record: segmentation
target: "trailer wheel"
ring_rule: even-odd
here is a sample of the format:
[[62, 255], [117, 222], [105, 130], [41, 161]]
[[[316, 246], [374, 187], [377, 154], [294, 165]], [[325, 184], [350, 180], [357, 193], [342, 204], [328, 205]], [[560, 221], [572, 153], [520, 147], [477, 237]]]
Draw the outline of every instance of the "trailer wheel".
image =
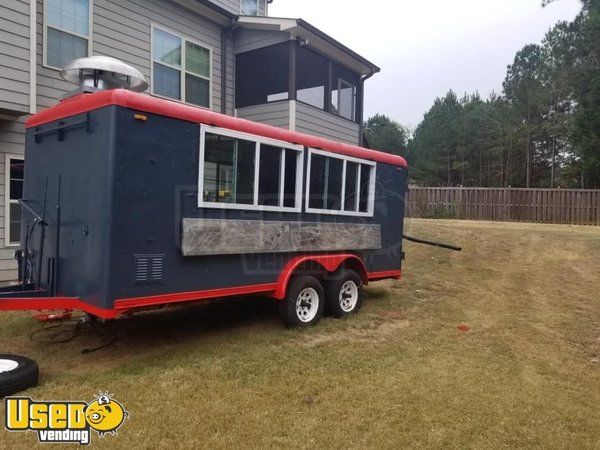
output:
[[317, 324], [323, 314], [324, 306], [324, 289], [318, 280], [311, 276], [296, 276], [289, 283], [285, 299], [279, 303], [279, 313], [282, 320], [285, 325], [290, 328], [305, 328]]
[[326, 310], [328, 314], [338, 318], [344, 317], [359, 311], [362, 306], [363, 300], [363, 287], [361, 278], [358, 273], [353, 270], [345, 269], [341, 269], [331, 279], [326, 282], [325, 287]]
[[0, 354], [0, 398], [8, 396], [37, 385], [39, 372], [38, 364], [34, 361], [28, 358], [16, 355]]

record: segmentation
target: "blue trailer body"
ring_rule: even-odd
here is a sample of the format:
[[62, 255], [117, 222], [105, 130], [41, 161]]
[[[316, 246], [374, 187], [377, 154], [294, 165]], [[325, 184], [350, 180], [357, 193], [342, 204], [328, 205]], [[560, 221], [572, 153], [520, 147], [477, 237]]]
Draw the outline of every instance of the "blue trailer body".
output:
[[[399, 277], [402, 263], [402, 239], [407, 170], [402, 158], [319, 139], [237, 119], [126, 91], [107, 99], [106, 93], [90, 94], [72, 99], [33, 118], [27, 127], [20, 272], [25, 292], [9, 301], [0, 297], [0, 309], [78, 308], [98, 316], [113, 317], [125, 310], [174, 302], [258, 292], [276, 296], [295, 262], [306, 260], [328, 269], [352, 261], [364, 267], [364, 281]], [[199, 195], [203, 196], [203, 186], [199, 185], [201, 135], [203, 130], [229, 129], [234, 125], [238, 132], [281, 141], [283, 145], [300, 147], [303, 168], [301, 186], [302, 200], [298, 212], [262, 210], [251, 205], [241, 208], [199, 207]], [[182, 250], [183, 219], [217, 219], [239, 224], [243, 221], [282, 223], [377, 225], [380, 230], [381, 246], [369, 249], [349, 248], [330, 250], [322, 242], [318, 250], [281, 251], [232, 254], [184, 255]], [[311, 143], [319, 144], [319, 151], [375, 163], [372, 215], [307, 212], [305, 200], [309, 152]], [[325, 257], [333, 257], [334, 265], [323, 263]], [[25, 286], [38, 294], [28, 296]]]

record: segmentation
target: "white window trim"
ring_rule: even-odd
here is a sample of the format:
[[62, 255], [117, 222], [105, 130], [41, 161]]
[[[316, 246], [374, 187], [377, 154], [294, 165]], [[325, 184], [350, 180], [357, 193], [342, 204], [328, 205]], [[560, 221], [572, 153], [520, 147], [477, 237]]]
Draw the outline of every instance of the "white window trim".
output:
[[[375, 185], [377, 164], [371, 161], [333, 153], [315, 149], [309, 148], [306, 179], [305, 194], [305, 211], [309, 213], [335, 215], [361, 217], [373, 217], [374, 213]], [[331, 210], [309, 207], [310, 193], [310, 180], [312, 157], [313, 154], [338, 159], [343, 161], [342, 181], [341, 202], [341, 210]], [[344, 205], [346, 194], [346, 168], [348, 162], [352, 162], [371, 166], [372, 169], [370, 173], [367, 212], [360, 212], [358, 209], [360, 202], [360, 182], [357, 183], [357, 193], [355, 203], [355, 211], [344, 211]], [[358, 166], [357, 177], [360, 181], [361, 166]]]
[[[259, 17], [260, 15], [260, 0], [255, 0], [256, 4], [256, 10], [257, 12], [256, 17]], [[243, 12], [243, 4], [244, 0], [240, 0], [240, 15], [244, 15]]]
[[13, 204], [18, 203], [18, 200], [10, 200], [10, 160], [13, 159], [24, 161], [24, 156], [15, 154], [5, 154], [5, 212], [4, 217], [5, 247], [18, 247], [20, 244], [20, 242], [10, 242], [10, 205]]
[[[200, 134], [199, 170], [198, 181], [198, 208], [228, 209], [273, 212], [283, 212], [300, 213], [302, 209], [302, 197], [303, 167], [304, 147], [286, 142], [222, 128], [205, 125], [200, 125]], [[203, 197], [205, 156], [205, 136], [207, 132], [219, 135], [255, 142], [255, 151], [253, 204], [240, 204], [213, 202], [204, 201]], [[285, 149], [293, 150], [298, 152], [296, 170], [295, 207], [283, 207], [283, 195], [280, 196], [279, 206], [258, 205], [259, 194], [258, 190], [259, 186], [260, 144], [280, 147], [283, 155], [280, 161], [280, 170], [279, 189], [280, 195], [284, 189], [285, 178], [281, 175], [285, 169]]]
[[[197, 40], [196, 40], [155, 22], [151, 22], [150, 39], [150, 79], [151, 83], [150, 90], [151, 95], [156, 97], [178, 102], [199, 108], [208, 109], [212, 109], [213, 105], [213, 59], [214, 51], [213, 47]], [[182, 43], [181, 54], [181, 59], [182, 63], [180, 67], [173, 66], [159, 61], [155, 61], [154, 56], [154, 30], [156, 29], [171, 34], [181, 39]], [[177, 99], [158, 94], [154, 92], [154, 62], [169, 67], [180, 72], [181, 99]], [[207, 77], [193, 73], [187, 71], [185, 66], [186, 46], [186, 41], [204, 48], [209, 51], [209, 59], [210, 63], [209, 72], [210, 76]], [[190, 75], [209, 81], [209, 106], [203, 106], [188, 102], [184, 100], [185, 96], [185, 73], [190, 73]]]
[[47, 63], [47, 47], [48, 35], [47, 31], [49, 27], [68, 34], [87, 40], [88, 45], [87, 48], [87, 56], [92, 56], [93, 22], [93, 0], [89, 0], [88, 25], [88, 35], [82, 35], [69, 30], [67, 30], [57, 26], [48, 24], [47, 19], [47, 0], [43, 0], [43, 34], [42, 45], [43, 49], [42, 62], [42, 66], [46, 68], [59, 71], [63, 69], [62, 67], [56, 67]]

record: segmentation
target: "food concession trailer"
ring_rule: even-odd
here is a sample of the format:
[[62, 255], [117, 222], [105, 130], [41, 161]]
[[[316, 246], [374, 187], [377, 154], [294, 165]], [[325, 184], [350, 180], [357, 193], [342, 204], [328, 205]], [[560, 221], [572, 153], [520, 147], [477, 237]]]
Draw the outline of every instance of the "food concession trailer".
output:
[[16, 253], [19, 265], [19, 284], [0, 292], [0, 310], [79, 310], [97, 318], [112, 319], [126, 313], [178, 303], [235, 296], [259, 294], [279, 300], [282, 320], [289, 326], [306, 326], [316, 323], [325, 310], [338, 317], [358, 311], [362, 301], [362, 286], [372, 281], [401, 277], [404, 201], [407, 185], [407, 163], [402, 157], [261, 124], [124, 89], [98, 90], [98, 70], [93, 73], [94, 89], [86, 89], [31, 117], [27, 123], [25, 170], [22, 210], [21, 248]]

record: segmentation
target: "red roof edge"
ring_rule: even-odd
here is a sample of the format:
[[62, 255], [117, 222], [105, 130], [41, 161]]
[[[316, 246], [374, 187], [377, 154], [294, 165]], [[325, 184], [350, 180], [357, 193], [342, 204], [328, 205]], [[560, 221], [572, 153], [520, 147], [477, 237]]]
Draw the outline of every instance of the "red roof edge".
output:
[[297, 132], [291, 131], [230, 116], [168, 100], [158, 98], [148, 95], [121, 89], [116, 89], [90, 94], [81, 94], [62, 101], [57, 104], [30, 117], [26, 123], [27, 129], [111, 105], [116, 105], [139, 111], [207, 125], [215, 126], [256, 135], [353, 157], [360, 158], [402, 167], [408, 167], [405, 159], [399, 156]]

